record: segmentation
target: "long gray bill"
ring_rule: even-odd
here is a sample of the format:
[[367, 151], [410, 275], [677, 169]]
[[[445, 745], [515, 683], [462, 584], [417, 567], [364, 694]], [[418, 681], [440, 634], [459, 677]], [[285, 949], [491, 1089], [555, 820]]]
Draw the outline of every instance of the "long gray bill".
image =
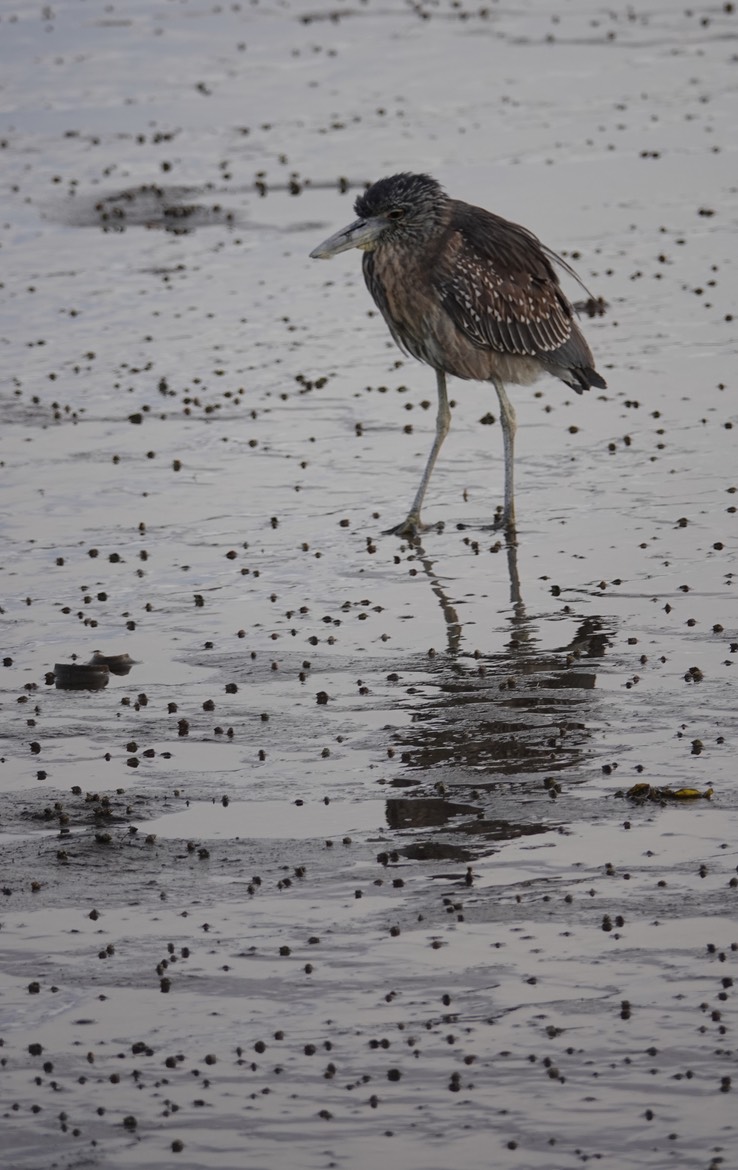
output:
[[337, 232], [311, 251], [310, 257], [318, 259], [329, 259], [342, 252], [355, 248], [370, 250], [374, 247], [378, 238], [387, 225], [379, 219], [360, 219]]

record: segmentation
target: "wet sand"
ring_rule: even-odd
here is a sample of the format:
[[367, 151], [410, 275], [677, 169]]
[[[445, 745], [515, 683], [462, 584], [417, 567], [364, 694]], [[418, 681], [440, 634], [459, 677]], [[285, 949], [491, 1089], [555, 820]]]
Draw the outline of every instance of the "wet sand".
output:
[[[567, 1170], [589, 1162], [626, 1169], [718, 1170], [734, 1158], [736, 907], [736, 521], [734, 64], [738, 19], [732, 5], [595, 9], [588, 4], [312, 6], [75, 3], [30, 11], [0, 2], [2, 245], [2, 660], [0, 706], [0, 1045], [4, 1169], [371, 1170], [380, 1158], [398, 1170]], [[434, 374], [396, 351], [364, 288], [356, 252], [317, 264], [308, 251], [352, 217], [352, 200], [366, 181], [400, 169], [429, 170], [455, 195], [522, 222], [572, 262], [607, 311], [582, 323], [609, 388], [580, 397], [551, 379], [513, 392], [518, 416], [516, 551], [489, 527], [502, 496], [502, 442], [492, 387], [450, 381], [454, 420], [425, 502], [430, 529], [417, 546], [382, 533], [406, 514], [430, 445], [435, 415]], [[57, 689], [54, 664], [86, 663], [96, 651], [135, 660], [98, 691]]]

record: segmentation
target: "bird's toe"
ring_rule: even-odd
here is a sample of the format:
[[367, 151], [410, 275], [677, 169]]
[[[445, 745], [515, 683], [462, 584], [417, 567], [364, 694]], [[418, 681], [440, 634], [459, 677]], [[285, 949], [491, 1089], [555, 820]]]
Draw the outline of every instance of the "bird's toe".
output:
[[410, 539], [417, 538], [426, 527], [420, 520], [419, 516], [415, 515], [411, 513], [400, 523], [384, 531], [384, 535], [394, 535]]
[[483, 530], [501, 532], [505, 532], [508, 537], [514, 537], [516, 533], [516, 524], [514, 512], [508, 512], [501, 506], [497, 508], [491, 524], [483, 526]]

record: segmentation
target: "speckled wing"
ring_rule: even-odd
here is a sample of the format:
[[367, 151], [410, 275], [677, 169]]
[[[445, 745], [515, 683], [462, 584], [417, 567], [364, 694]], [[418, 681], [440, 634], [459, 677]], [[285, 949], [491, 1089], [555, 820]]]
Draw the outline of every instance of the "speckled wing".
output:
[[557, 276], [543, 247], [534, 235], [523, 228], [491, 213], [456, 202], [443, 252], [443, 260], [434, 273], [434, 280], [445, 309], [456, 325], [476, 347], [502, 353], [540, 357], [558, 349], [568, 341], [572, 333], [572, 308], [560, 288]]

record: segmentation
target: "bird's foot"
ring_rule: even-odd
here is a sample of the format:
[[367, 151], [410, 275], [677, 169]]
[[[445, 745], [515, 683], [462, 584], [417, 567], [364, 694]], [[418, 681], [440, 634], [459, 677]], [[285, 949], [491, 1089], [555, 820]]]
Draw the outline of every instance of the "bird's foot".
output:
[[397, 525], [384, 531], [383, 535], [395, 535], [411, 540], [418, 539], [421, 534], [430, 528], [441, 529], [442, 525], [427, 525], [421, 522], [419, 515], [411, 512], [404, 521]]
[[394, 535], [410, 539], [414, 539], [418, 537], [425, 527], [420, 521], [419, 517], [410, 514], [404, 521], [384, 531], [383, 535]]
[[498, 505], [492, 524], [484, 526], [484, 530], [500, 532], [504, 532], [510, 542], [516, 542], [516, 525], [514, 512], [508, 512], [502, 507]]

